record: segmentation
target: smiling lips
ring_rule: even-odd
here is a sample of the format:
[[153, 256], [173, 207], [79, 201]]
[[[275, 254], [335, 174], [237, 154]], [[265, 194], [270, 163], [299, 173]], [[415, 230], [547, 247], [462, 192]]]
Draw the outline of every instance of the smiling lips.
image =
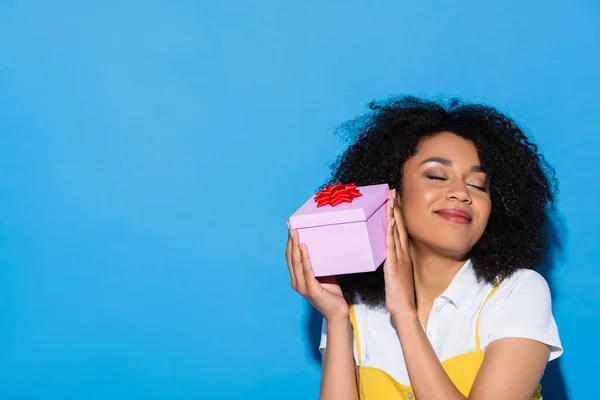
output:
[[472, 219], [471, 214], [465, 211], [453, 208], [446, 208], [435, 211], [436, 214], [445, 219], [455, 223], [464, 224], [469, 224]]

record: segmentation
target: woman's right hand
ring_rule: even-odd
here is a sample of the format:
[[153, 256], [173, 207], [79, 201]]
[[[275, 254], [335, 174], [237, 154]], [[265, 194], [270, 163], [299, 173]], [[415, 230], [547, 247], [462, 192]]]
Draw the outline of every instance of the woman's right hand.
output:
[[299, 245], [298, 231], [290, 229], [288, 221], [288, 237], [286, 249], [286, 258], [291, 280], [291, 285], [293, 289], [299, 293], [321, 313], [328, 323], [340, 320], [340, 321], [347, 320], [349, 316], [349, 307], [343, 296], [342, 290], [334, 277], [321, 277], [317, 279], [314, 275], [307, 248], [305, 244]]

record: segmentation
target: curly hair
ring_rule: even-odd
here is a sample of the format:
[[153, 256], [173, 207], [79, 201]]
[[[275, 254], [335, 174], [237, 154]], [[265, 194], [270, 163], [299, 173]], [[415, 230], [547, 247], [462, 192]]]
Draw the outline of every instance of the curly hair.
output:
[[[386, 183], [400, 192], [404, 163], [416, 153], [418, 145], [423, 139], [444, 131], [448, 131], [473, 142], [478, 152], [482, 167], [490, 178], [491, 213], [484, 233], [469, 255], [478, 278], [492, 284], [522, 268], [535, 269], [542, 261], [548, 246], [548, 239], [544, 228], [549, 207], [553, 210], [558, 186], [554, 170], [538, 151], [538, 147], [513, 120], [491, 107], [479, 104], [465, 104], [453, 98], [448, 104], [408, 96], [369, 104], [369, 114], [342, 124], [340, 132], [349, 134], [353, 142], [332, 165], [333, 172], [327, 184], [338, 182], [353, 182], [360, 186]], [[357, 293], [365, 304], [382, 306], [385, 300], [383, 270], [381, 266], [375, 272], [341, 275], [337, 279], [348, 302], [352, 304]]]

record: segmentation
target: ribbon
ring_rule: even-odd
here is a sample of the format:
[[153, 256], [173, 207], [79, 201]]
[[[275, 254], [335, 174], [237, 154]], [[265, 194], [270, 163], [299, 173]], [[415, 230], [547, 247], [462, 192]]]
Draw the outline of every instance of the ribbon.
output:
[[334, 185], [328, 185], [322, 190], [316, 193], [313, 200], [317, 203], [316, 207], [319, 208], [328, 205], [334, 207], [342, 203], [351, 203], [353, 199], [362, 196], [356, 185], [352, 183], [348, 184], [342, 184], [339, 182]]

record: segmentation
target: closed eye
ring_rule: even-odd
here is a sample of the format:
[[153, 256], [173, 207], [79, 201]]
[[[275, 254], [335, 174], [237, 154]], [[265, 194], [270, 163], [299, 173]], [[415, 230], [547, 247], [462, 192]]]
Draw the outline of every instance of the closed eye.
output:
[[[432, 180], [436, 180], [445, 181], [449, 179], [440, 176], [432, 175], [427, 175], [427, 178]], [[487, 188], [485, 187], [480, 186], [471, 184], [468, 184], [468, 185], [477, 189], [483, 192], [487, 192]]]
[[[427, 175], [427, 178], [432, 179], [438, 181], [447, 181], [448, 179], [441, 176], [433, 175]], [[474, 184], [467, 184], [470, 186], [485, 193], [486, 191], [487, 193], [487, 188], [482, 186], [472, 185]]]
[[440, 180], [444, 181], [448, 179], [446, 178], [445, 178], [438, 176], [431, 175], [427, 175], [427, 178], [434, 180]]
[[471, 184], [468, 185], [472, 187], [473, 187], [483, 192], [487, 192], [487, 188]]

